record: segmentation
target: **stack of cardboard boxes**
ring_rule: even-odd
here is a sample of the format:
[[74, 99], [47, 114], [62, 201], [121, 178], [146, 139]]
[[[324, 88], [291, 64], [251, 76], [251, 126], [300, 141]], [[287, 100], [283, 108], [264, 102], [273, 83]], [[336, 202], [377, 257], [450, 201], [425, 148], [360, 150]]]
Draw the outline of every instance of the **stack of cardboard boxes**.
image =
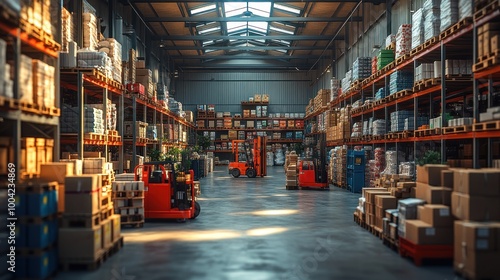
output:
[[457, 272], [470, 279], [498, 279], [500, 272], [500, 268], [497, 263], [500, 257], [500, 170], [496, 169], [481, 169], [477, 170], [454, 170], [453, 179], [452, 208], [453, 215], [459, 220], [455, 221], [454, 230], [454, 267]]
[[[66, 269], [70, 268], [74, 265], [89, 265], [93, 264], [118, 244], [122, 242], [121, 236], [120, 219], [120, 215], [113, 215], [113, 204], [111, 200], [111, 185], [114, 178], [112, 163], [106, 163], [104, 158], [89, 158], [83, 160], [83, 175], [74, 175], [65, 177], [65, 208], [63, 213], [59, 230], [59, 259]], [[75, 244], [74, 240], [80, 241]]]
[[121, 215], [121, 225], [142, 226], [144, 223], [144, 182], [140, 181], [114, 181], [112, 185], [112, 193], [114, 209], [114, 213]]
[[450, 209], [451, 197], [450, 178], [453, 173], [448, 170], [448, 166], [444, 165], [426, 165], [417, 167], [417, 177], [416, 198], [427, 203], [424, 205], [417, 205], [416, 220], [405, 220], [405, 226], [404, 239], [416, 245], [449, 245], [453, 244], [453, 219]]
[[286, 156], [285, 164], [286, 180], [286, 188], [287, 190], [294, 189], [298, 189], [298, 157], [299, 156], [293, 151]]

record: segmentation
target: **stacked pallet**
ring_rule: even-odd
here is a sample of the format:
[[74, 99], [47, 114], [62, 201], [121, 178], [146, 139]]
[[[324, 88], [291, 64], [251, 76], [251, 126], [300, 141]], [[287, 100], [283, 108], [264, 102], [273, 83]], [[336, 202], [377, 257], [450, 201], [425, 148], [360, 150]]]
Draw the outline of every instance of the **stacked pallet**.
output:
[[119, 214], [121, 218], [120, 222], [122, 226], [143, 227], [144, 223], [144, 182], [140, 181], [114, 181], [112, 185], [112, 195], [115, 214]]
[[27, 137], [22, 139], [21, 140], [21, 164], [20, 169], [22, 177], [30, 178], [37, 177], [40, 173], [41, 165], [47, 162], [51, 162], [52, 161], [54, 141], [53, 139], [38, 138]]
[[57, 228], [58, 224], [57, 215], [57, 182], [49, 182], [39, 179], [30, 179], [17, 186], [15, 214], [18, 218], [16, 222], [10, 222], [10, 225], [15, 224], [16, 240], [14, 248], [15, 252], [15, 264], [16, 262], [15, 274], [16, 278], [46, 279], [55, 273], [57, 269]]
[[[120, 249], [123, 245], [123, 239], [121, 236], [120, 219], [120, 215], [113, 215], [113, 209], [110, 188], [103, 188], [109, 184], [109, 177], [102, 174], [86, 174], [78, 176], [66, 176], [65, 181], [66, 194], [65, 201], [65, 211], [62, 217], [61, 226], [59, 229], [59, 257], [62, 267], [66, 270], [83, 268], [89, 270], [94, 270], [101, 264], [111, 255]], [[94, 160], [91, 168], [87, 162], [83, 171], [98, 170]]]
[[454, 225], [454, 267], [455, 271], [468, 279], [497, 279], [500, 272], [500, 268], [495, 260], [500, 259], [500, 248], [498, 245], [500, 241], [500, 187], [498, 183], [500, 180], [500, 169], [480, 169], [478, 170], [454, 170], [448, 180], [453, 186], [451, 206], [453, 214], [458, 220]]
[[314, 99], [314, 106], [315, 110], [319, 110], [327, 106], [329, 101], [330, 101], [330, 89], [320, 89]]
[[294, 152], [296, 151], [291, 151], [286, 157], [285, 164], [286, 184], [286, 188], [287, 190], [298, 189], [298, 155]]
[[346, 169], [347, 171], [347, 151], [346, 147], [342, 146], [344, 147], [335, 147], [335, 167], [334, 165], [335, 171], [335, 179], [334, 184], [338, 186], [339, 187], [346, 188], [347, 186]]

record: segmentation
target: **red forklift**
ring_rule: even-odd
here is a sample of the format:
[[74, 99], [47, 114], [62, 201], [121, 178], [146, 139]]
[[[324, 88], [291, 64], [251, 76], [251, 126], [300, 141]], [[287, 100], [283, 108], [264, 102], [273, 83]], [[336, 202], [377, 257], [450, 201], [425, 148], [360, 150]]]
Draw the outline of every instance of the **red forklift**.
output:
[[319, 189], [328, 190], [329, 188], [328, 180], [327, 176], [326, 157], [325, 144], [324, 137], [318, 136], [317, 143], [313, 148], [313, 154], [312, 158], [307, 158], [299, 161], [298, 166], [298, 187], [301, 189]]
[[[143, 181], [145, 189], [144, 194], [144, 214], [146, 219], [176, 219], [179, 221], [184, 221], [187, 219], [194, 219], [200, 214], [201, 208], [198, 202], [196, 202], [196, 195], [194, 185], [194, 172], [190, 169], [191, 180], [187, 180], [182, 182], [177, 182], [175, 174], [172, 170], [174, 165], [170, 162], [149, 162], [137, 166], [134, 170], [134, 177], [136, 181]], [[164, 168], [170, 165], [170, 169]]]
[[232, 140], [232, 150], [234, 161], [229, 163], [228, 172], [235, 178], [246, 175], [249, 178], [254, 178], [258, 176], [263, 177], [267, 175], [266, 156], [266, 137], [260, 136], [255, 137], [257, 138], [242, 140]]

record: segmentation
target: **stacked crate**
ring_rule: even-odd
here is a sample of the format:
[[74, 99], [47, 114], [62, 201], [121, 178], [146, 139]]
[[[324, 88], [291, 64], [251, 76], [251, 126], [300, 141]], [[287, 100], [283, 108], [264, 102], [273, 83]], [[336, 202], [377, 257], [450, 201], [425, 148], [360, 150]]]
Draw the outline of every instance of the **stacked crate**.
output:
[[294, 189], [298, 189], [298, 155], [294, 152], [296, 151], [293, 151], [286, 155], [285, 165], [286, 183], [286, 189], [289, 190]]
[[16, 241], [15, 245], [16, 253], [16, 278], [45, 279], [52, 275], [57, 269], [57, 228], [58, 224], [57, 215], [57, 182], [49, 182], [39, 179], [30, 179], [17, 186], [16, 193], [16, 202], [15, 213], [18, 218], [15, 223], [16, 229]]
[[102, 174], [106, 168], [99, 167], [102, 160], [93, 159], [84, 164], [84, 173], [90, 173], [101, 172], [101, 174], [86, 174], [78, 176], [67, 176], [65, 179], [65, 211], [62, 217], [61, 226], [59, 230], [59, 258], [62, 265], [65, 270], [84, 267], [88, 270], [96, 269], [109, 255], [115, 252], [123, 246], [123, 239], [121, 236], [120, 219], [120, 215], [113, 215], [113, 208], [111, 200], [110, 182], [112, 179], [110, 174]]
[[122, 226], [129, 225], [135, 227], [142, 227], [144, 223], [144, 182], [140, 181], [115, 181], [112, 185], [112, 193], [114, 209], [114, 213], [121, 216], [120, 222]]
[[498, 182], [500, 182], [500, 169], [479, 169], [477, 170], [454, 170], [447, 182], [453, 186], [451, 206], [453, 214], [458, 220], [454, 225], [454, 265], [455, 271], [461, 274], [468, 279], [497, 279], [500, 273], [500, 269], [496, 260], [500, 259], [500, 187]]

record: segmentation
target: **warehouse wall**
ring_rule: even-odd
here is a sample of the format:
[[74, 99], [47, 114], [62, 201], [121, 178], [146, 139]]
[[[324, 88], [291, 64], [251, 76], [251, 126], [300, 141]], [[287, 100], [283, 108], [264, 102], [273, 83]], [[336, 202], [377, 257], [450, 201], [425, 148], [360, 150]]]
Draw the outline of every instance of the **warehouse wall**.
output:
[[[363, 9], [358, 11], [359, 16], [362, 11], [365, 19], [363, 23], [350, 23], [348, 28], [350, 36], [349, 38], [350, 46], [346, 46], [343, 42], [338, 42], [335, 47], [337, 59], [335, 63], [336, 76], [339, 80], [346, 76], [345, 74], [352, 66], [353, 61], [360, 56], [366, 56], [370, 57], [374, 56], [373, 48], [376, 44], [385, 48], [385, 40], [387, 36], [387, 18], [385, 14], [386, 8], [384, 4], [374, 5], [366, 3]], [[394, 3], [392, 8], [391, 27], [392, 34], [396, 34], [400, 25], [408, 23], [411, 23], [411, 10], [423, 6], [423, 0], [418, 0], [414, 1], [408, 0], [401, 0]]]
[[183, 109], [195, 111], [198, 104], [216, 104], [216, 111], [228, 111], [232, 113], [241, 113], [241, 101], [244, 101], [255, 94], [262, 94], [267, 93], [270, 97], [269, 113], [284, 113], [288, 112], [293, 113], [303, 113], [310, 98], [316, 93], [311, 86], [311, 80], [305, 71], [284, 72], [280, 73], [266, 72], [250, 72], [246, 71], [237, 73], [231, 72], [213, 72], [209, 73], [187, 72], [181, 72], [175, 82], [175, 93], [174, 98], [183, 103]]

